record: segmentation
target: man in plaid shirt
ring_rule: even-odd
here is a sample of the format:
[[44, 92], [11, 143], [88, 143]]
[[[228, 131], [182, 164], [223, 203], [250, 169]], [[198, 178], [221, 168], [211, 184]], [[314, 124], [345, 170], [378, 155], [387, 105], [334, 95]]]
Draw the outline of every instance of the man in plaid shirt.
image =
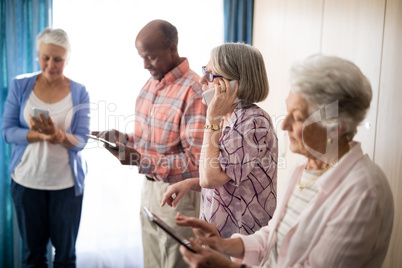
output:
[[[133, 134], [124, 134], [114, 130], [98, 134], [111, 141], [115, 141], [119, 150], [108, 148], [124, 165], [137, 165], [140, 173], [145, 175], [142, 196], [142, 205], [147, 207], [169, 225], [186, 237], [194, 236], [191, 229], [177, 226], [175, 218], [177, 211], [186, 216], [199, 217], [200, 199], [199, 192], [189, 191], [180, 203], [175, 208], [166, 206], [161, 208], [160, 204], [167, 187], [172, 183], [199, 176], [198, 169], [205, 122], [206, 107], [202, 102], [202, 90], [198, 75], [189, 68], [189, 63], [187, 59], [179, 56], [177, 48], [178, 42], [177, 28], [164, 20], [153, 20], [143, 27], [138, 34], [135, 43], [138, 53], [143, 60], [144, 68], [148, 70], [152, 76], [143, 87], [136, 101], [136, 109], [135, 128]], [[144, 267], [176, 267], [189, 267], [182, 259], [177, 242], [163, 231], [148, 222], [145, 214], [141, 213], [142, 234], [144, 257]]]

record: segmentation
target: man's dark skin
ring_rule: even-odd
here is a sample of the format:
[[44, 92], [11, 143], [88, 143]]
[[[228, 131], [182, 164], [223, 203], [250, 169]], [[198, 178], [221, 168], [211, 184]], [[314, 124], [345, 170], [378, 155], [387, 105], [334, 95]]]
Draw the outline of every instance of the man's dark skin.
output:
[[[153, 78], [160, 81], [167, 73], [179, 65], [182, 61], [178, 53], [177, 42], [168, 42], [161, 28], [166, 22], [162, 20], [154, 20], [143, 27], [136, 37], [135, 45], [138, 52], [144, 63], [144, 69], [148, 70]], [[116, 142], [117, 148], [116, 150], [105, 145], [105, 148], [115, 156], [120, 161], [122, 165], [137, 165], [140, 163], [141, 155], [138, 151], [133, 148], [133, 144], [128, 143], [128, 135], [116, 130], [109, 130], [111, 131], [97, 132], [92, 132], [92, 134], [112, 142]]]

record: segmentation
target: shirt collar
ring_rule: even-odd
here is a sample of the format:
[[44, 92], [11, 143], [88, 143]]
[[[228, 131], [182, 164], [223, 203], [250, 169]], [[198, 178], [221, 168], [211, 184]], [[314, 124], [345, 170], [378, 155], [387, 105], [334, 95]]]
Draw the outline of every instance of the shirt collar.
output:
[[364, 155], [359, 142], [352, 141], [350, 144], [350, 148], [349, 152], [344, 155], [337, 164], [322, 175], [322, 178], [316, 181], [317, 185], [321, 188], [321, 190], [327, 193], [332, 192], [333, 189], [338, 186], [349, 171], [354, 167], [355, 163], [361, 159]]
[[183, 57], [181, 57], [181, 63], [176, 67], [169, 72], [162, 78], [161, 83], [170, 84], [172, 83], [179, 78], [189, 71], [189, 63], [187, 58]]
[[227, 127], [233, 128], [234, 124], [236, 121], [245, 111], [244, 109], [248, 107], [252, 106], [252, 103], [244, 102], [245, 101], [242, 101], [238, 102], [233, 112], [228, 120], [228, 122]]

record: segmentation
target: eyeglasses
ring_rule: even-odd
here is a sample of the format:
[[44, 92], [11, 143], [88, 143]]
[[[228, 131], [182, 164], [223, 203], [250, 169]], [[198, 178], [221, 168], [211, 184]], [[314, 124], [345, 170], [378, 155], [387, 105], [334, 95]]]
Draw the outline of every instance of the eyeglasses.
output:
[[206, 78], [209, 82], [213, 82], [214, 79], [220, 77], [224, 77], [219, 75], [214, 75], [210, 72], [206, 70], [206, 66], [202, 66], [202, 73], [204, 77], [204, 74]]

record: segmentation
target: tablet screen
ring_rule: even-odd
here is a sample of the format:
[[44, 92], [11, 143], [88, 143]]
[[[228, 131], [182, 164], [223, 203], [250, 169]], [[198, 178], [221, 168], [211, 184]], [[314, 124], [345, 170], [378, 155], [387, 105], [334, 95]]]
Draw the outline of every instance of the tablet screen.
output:
[[195, 253], [197, 253], [192, 248], [189, 241], [179, 233], [169, 226], [157, 216], [148, 209], [149, 208], [143, 207], [144, 211], [146, 214], [149, 221], [156, 224], [157, 225], [171, 236], [177, 241], [181, 244], [183, 245], [189, 250]]

